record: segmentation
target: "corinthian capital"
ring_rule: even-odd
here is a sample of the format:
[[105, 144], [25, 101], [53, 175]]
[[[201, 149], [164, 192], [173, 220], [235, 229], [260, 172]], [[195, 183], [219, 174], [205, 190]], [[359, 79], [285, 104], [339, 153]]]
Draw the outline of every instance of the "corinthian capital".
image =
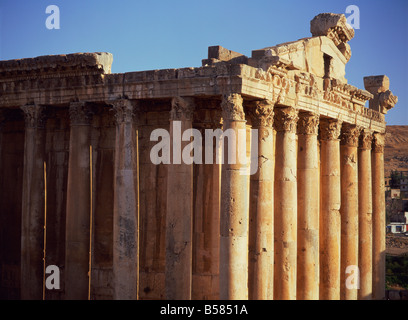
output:
[[361, 133], [359, 140], [359, 148], [363, 150], [371, 150], [372, 147], [373, 135], [371, 131], [363, 130]]
[[170, 119], [173, 120], [187, 120], [191, 121], [193, 120], [194, 108], [194, 99], [190, 97], [176, 97], [172, 99], [171, 104], [172, 108], [170, 112]]
[[321, 119], [320, 126], [321, 140], [336, 140], [339, 138], [341, 131], [342, 122], [340, 120], [334, 119]]
[[272, 102], [264, 100], [260, 101], [258, 101], [252, 102], [249, 109], [248, 110], [250, 116], [252, 120], [253, 127], [259, 128], [260, 127], [272, 127], [274, 118], [273, 106]]
[[45, 124], [45, 114], [44, 112], [45, 108], [41, 106], [34, 104], [29, 104], [31, 105], [26, 105], [21, 107], [24, 113], [25, 121], [26, 128], [44, 128]]
[[86, 102], [85, 102], [79, 101], [81, 102], [71, 102], [69, 108], [69, 113], [71, 124], [72, 125], [89, 125], [91, 121], [92, 117], [92, 114], [91, 109], [87, 106]]
[[239, 94], [229, 94], [223, 96], [223, 99], [221, 104], [223, 120], [226, 121], [244, 121], [245, 119], [245, 114], [243, 108], [243, 100], [241, 95]]
[[361, 134], [361, 127], [355, 125], [345, 124], [344, 124], [342, 128], [341, 143], [343, 145], [351, 146], [354, 147], [358, 147], [360, 132]]
[[291, 132], [296, 133], [298, 117], [298, 112], [295, 108], [289, 107], [284, 107], [282, 108], [275, 108], [275, 115], [274, 120], [276, 131], [280, 132], [281, 131]]
[[111, 102], [111, 103], [115, 112], [115, 116], [116, 124], [118, 125], [124, 123], [130, 123], [133, 121], [134, 117], [134, 107], [131, 101], [127, 99], [120, 99], [116, 100]]
[[385, 135], [381, 133], [374, 133], [373, 144], [373, 151], [376, 153], [384, 153], [385, 139]]
[[298, 129], [298, 134], [312, 135], [316, 135], [318, 134], [319, 122], [319, 116], [320, 115], [309, 112], [300, 112], [299, 114]]

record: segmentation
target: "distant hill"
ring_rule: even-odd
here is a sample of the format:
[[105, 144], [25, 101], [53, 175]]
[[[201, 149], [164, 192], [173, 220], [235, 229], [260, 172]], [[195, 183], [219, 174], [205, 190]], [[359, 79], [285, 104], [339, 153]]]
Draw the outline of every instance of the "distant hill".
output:
[[386, 126], [385, 151], [385, 175], [386, 177], [390, 175], [391, 170], [408, 170], [408, 126]]

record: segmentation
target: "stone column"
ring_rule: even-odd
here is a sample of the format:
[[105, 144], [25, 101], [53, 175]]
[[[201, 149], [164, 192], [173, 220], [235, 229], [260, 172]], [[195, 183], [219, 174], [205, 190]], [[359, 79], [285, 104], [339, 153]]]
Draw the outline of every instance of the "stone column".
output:
[[72, 102], [69, 107], [70, 121], [70, 137], [68, 171], [66, 219], [65, 286], [65, 299], [70, 300], [86, 300], [88, 297], [89, 248], [90, 226], [90, 142], [91, 126], [90, 128], [91, 114], [89, 108], [84, 102]]
[[170, 144], [172, 152], [172, 163], [168, 167], [167, 198], [166, 227], [166, 252], [165, 283], [166, 299], [171, 300], [191, 300], [192, 268], [192, 200], [193, 192], [192, 188], [193, 176], [193, 164], [185, 164], [181, 156], [181, 152], [191, 141], [182, 141], [182, 134], [187, 130], [192, 128], [194, 102], [192, 98], [181, 98], [180, 97], [172, 99], [172, 109], [170, 115]]
[[358, 264], [358, 167], [357, 163], [358, 157], [357, 152], [359, 137], [361, 129], [354, 125], [344, 124], [342, 128], [340, 156], [341, 161], [341, 208], [340, 208], [341, 222], [341, 300], [357, 300], [357, 289], [359, 285]]
[[298, 112], [295, 108], [287, 107], [283, 108], [275, 108], [276, 147], [275, 160], [274, 208], [274, 220], [275, 250], [274, 257], [275, 261], [274, 276], [274, 300], [296, 300], [297, 252], [297, 159], [296, 132], [298, 116]]
[[386, 232], [385, 197], [384, 182], [384, 134], [378, 133], [374, 133], [372, 160], [372, 193], [373, 215], [372, 219], [373, 225], [373, 276], [373, 299], [377, 300], [381, 300], [385, 299], [385, 252], [386, 248], [385, 244]]
[[43, 107], [35, 105], [27, 105], [20, 108], [24, 111], [25, 119], [24, 169], [23, 172], [23, 178], [21, 236], [21, 299], [42, 300], [43, 282], [44, 226], [44, 208], [45, 203], [44, 198], [44, 172], [45, 150], [45, 124]]
[[113, 108], [115, 112], [116, 124], [115, 152], [114, 175], [114, 206], [113, 231], [113, 298], [117, 300], [134, 300], [138, 299], [139, 242], [139, 224], [138, 226], [139, 212], [138, 179], [138, 133], [134, 118], [134, 112], [132, 102], [126, 99], [121, 99], [113, 102]]
[[298, 131], [298, 155], [297, 170], [298, 214], [298, 244], [297, 253], [298, 259], [297, 264], [297, 300], [319, 300], [319, 181], [319, 164], [317, 140], [319, 121], [319, 115], [307, 112], [302, 112], [299, 114]]
[[341, 121], [333, 119], [321, 119], [320, 125], [321, 143], [321, 161], [320, 216], [319, 232], [320, 244], [320, 277], [319, 296], [321, 300], [340, 300], [340, 238], [341, 232], [340, 207], [341, 200], [340, 179], [340, 142], [339, 138], [341, 127]]
[[258, 101], [253, 104], [249, 110], [252, 120], [252, 129], [258, 130], [258, 138], [257, 142], [258, 154], [257, 172], [250, 177], [249, 242], [249, 299], [256, 300], [273, 300], [273, 263], [274, 259], [273, 224], [274, 219], [273, 214], [274, 210], [273, 205], [274, 176], [273, 141], [273, 104], [267, 101]]
[[[223, 144], [224, 152], [224, 162], [222, 166], [221, 183], [220, 239], [220, 300], [240, 300], [248, 298], [248, 225], [249, 205], [248, 178], [243, 172], [247, 166], [239, 160], [240, 153], [246, 154], [246, 148], [241, 149], [245, 143], [238, 141], [239, 132], [246, 132], [246, 127], [245, 114], [243, 108], [243, 98], [238, 94], [223, 95], [222, 105], [223, 124], [224, 134], [232, 132], [236, 139], [227, 143], [225, 139]], [[232, 150], [232, 153], [236, 155], [236, 162], [230, 164], [227, 158], [229, 146]]]
[[360, 273], [360, 289], [358, 292], [358, 298], [361, 300], [368, 300], [372, 299], [372, 180], [371, 159], [372, 133], [364, 130], [360, 136], [360, 140], [358, 154], [358, 197], [359, 219], [358, 223], [359, 227], [359, 253], [358, 253]]

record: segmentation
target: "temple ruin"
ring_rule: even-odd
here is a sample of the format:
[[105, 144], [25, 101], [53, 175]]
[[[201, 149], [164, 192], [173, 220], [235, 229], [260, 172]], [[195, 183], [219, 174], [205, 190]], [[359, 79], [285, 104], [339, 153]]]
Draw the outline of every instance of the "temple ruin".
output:
[[[364, 90], [347, 83], [344, 69], [352, 54], [348, 41], [355, 36], [344, 15], [323, 13], [311, 20], [311, 37], [252, 51], [251, 58], [218, 46], [210, 47], [200, 67], [120, 73], [111, 73], [112, 55], [108, 53], [82, 53], [0, 61], [0, 298], [5, 299], [349, 299], [385, 299], [385, 236], [384, 151], [385, 115], [398, 101], [389, 89], [389, 79], [386, 75], [364, 77]], [[153, 164], [149, 154], [156, 142], [151, 139], [152, 131], [162, 128], [172, 133], [172, 125], [177, 121], [183, 130], [194, 128], [203, 133], [208, 128], [246, 132], [246, 154], [251, 156], [251, 146], [258, 146], [257, 171], [252, 175], [241, 174], [249, 163], [189, 163]], [[60, 288], [47, 289], [47, 266], [56, 266], [60, 271]], [[348, 284], [352, 269], [360, 274], [357, 289], [355, 279]], [[258, 129], [257, 141], [251, 140], [251, 129]], [[225, 150], [231, 142], [225, 141], [219, 148]], [[181, 148], [190, 142], [183, 140]]]

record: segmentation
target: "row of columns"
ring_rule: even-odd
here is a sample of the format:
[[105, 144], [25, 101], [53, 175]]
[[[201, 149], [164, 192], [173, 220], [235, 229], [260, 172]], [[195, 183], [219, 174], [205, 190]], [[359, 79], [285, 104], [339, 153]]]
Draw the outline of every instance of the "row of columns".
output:
[[[253, 129], [258, 129], [258, 170], [251, 178], [241, 173], [247, 169], [248, 163], [223, 163], [221, 172], [219, 257], [220, 299], [344, 299], [369, 298], [380, 299], [384, 296], [385, 264], [385, 227], [383, 135], [373, 134], [333, 119], [319, 119], [318, 115], [288, 107], [275, 107], [266, 101], [256, 101], [249, 106]], [[115, 299], [138, 299], [139, 206], [137, 126], [134, 117], [135, 103], [124, 98], [113, 102], [116, 120], [114, 199], [113, 291]], [[66, 240], [65, 293], [67, 299], [88, 299], [89, 245], [91, 205], [90, 170], [90, 144], [92, 109], [84, 102], [72, 102], [69, 110], [71, 122], [66, 217]], [[39, 105], [22, 106], [26, 119], [25, 161], [23, 183], [22, 242], [22, 299], [41, 298], [43, 236], [38, 232], [44, 224], [44, 196], [43, 165], [45, 158], [44, 110]], [[166, 257], [165, 280], [166, 299], [191, 299], [192, 263], [193, 165], [181, 161], [168, 167], [166, 226]], [[181, 147], [173, 142], [173, 138], [182, 141], [180, 137], [173, 137], [173, 121], [181, 121], [181, 132], [192, 128], [194, 102], [193, 98], [174, 98], [170, 118], [170, 138], [172, 157], [179, 155], [189, 141], [183, 141]], [[247, 129], [242, 97], [237, 93], [223, 96], [222, 107], [223, 131], [231, 129], [239, 136], [239, 130]], [[345, 289], [345, 269], [352, 264], [360, 267], [361, 291]], [[232, 145], [224, 144], [224, 154], [228, 154], [228, 147], [238, 151], [240, 147], [238, 139]]]

